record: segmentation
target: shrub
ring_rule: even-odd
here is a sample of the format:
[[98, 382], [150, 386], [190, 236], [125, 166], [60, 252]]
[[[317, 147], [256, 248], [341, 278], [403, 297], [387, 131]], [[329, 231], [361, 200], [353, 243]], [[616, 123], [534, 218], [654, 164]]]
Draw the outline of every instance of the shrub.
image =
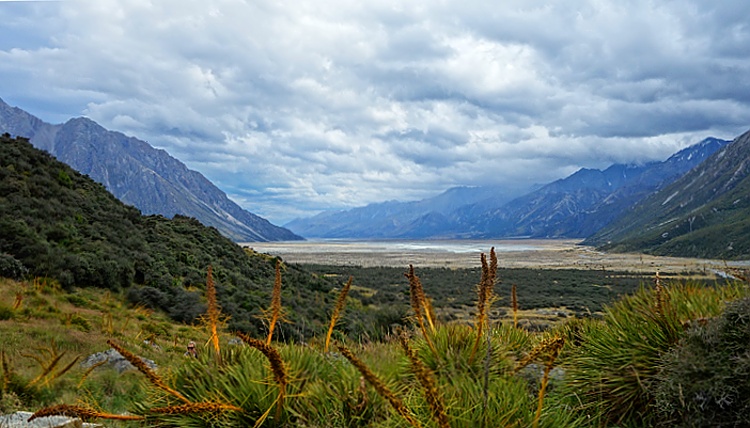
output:
[[655, 393], [659, 384], [658, 378], [662, 356], [676, 346], [684, 333], [683, 323], [698, 318], [717, 315], [722, 310], [722, 302], [739, 298], [747, 292], [744, 288], [732, 285], [725, 287], [704, 287], [693, 284], [674, 284], [671, 288], [658, 291], [644, 288], [634, 295], [626, 297], [605, 310], [602, 322], [581, 323], [577, 332], [580, 344], [569, 353], [566, 365], [567, 389], [573, 403], [581, 403], [578, 408], [592, 418], [601, 418], [603, 423], [621, 423], [629, 421], [642, 425], [652, 425], [657, 417], [654, 411]]
[[750, 298], [729, 304], [722, 315], [708, 321], [696, 323], [678, 347], [664, 357], [664, 369], [659, 376], [660, 383], [656, 393], [658, 411], [668, 424], [682, 426], [750, 426]]
[[6, 253], [0, 253], [0, 277], [4, 277], [19, 280], [28, 273], [28, 270], [21, 262], [11, 255]]

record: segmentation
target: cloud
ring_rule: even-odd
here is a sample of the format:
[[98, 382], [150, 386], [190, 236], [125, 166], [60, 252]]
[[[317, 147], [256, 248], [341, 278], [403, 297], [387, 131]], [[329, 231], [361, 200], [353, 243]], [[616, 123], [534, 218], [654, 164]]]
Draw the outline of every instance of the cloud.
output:
[[326, 209], [344, 208], [393, 199], [406, 200], [432, 196], [454, 185], [526, 186], [558, 179], [582, 167], [604, 167], [613, 162], [642, 162], [662, 158], [707, 136], [731, 138], [746, 130], [750, 113], [750, 28], [745, 22], [750, 6], [741, 1], [624, 2], [513, 0], [494, 5], [478, 1], [419, 2], [275, 1], [205, 0], [106, 0], [98, 1], [0, 4], [0, 31], [7, 35], [0, 43], [0, 97], [56, 123], [79, 114], [163, 148], [216, 183], [243, 206], [278, 223]]

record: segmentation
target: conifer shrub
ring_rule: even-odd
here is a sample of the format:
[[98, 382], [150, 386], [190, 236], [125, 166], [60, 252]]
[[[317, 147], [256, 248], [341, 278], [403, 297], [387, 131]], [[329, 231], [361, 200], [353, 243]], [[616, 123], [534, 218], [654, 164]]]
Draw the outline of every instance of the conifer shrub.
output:
[[664, 368], [658, 377], [660, 382], [656, 392], [657, 408], [666, 423], [676, 426], [702, 426], [725, 427], [750, 426], [750, 297], [729, 304], [721, 315], [715, 318], [693, 322], [686, 336], [677, 347], [664, 357]]

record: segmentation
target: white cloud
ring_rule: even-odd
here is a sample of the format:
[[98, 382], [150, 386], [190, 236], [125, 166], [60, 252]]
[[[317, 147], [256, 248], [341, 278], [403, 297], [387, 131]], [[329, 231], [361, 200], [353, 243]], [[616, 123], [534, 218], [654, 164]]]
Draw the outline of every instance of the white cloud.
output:
[[750, 29], [745, 22], [750, 6], [740, 0], [671, 2], [574, 0], [562, 3], [522, 0], [490, 4], [481, 1], [403, 2], [184, 0], [104, 0], [0, 5], [0, 30], [9, 36], [0, 41], [0, 97], [55, 123], [83, 113], [107, 127], [144, 139], [199, 170], [247, 208], [278, 223], [323, 209], [348, 207], [392, 199], [411, 199], [431, 196], [453, 185], [544, 183], [571, 173], [581, 167], [604, 167], [613, 162], [641, 162], [664, 157], [709, 135], [730, 138], [747, 129], [750, 111]]

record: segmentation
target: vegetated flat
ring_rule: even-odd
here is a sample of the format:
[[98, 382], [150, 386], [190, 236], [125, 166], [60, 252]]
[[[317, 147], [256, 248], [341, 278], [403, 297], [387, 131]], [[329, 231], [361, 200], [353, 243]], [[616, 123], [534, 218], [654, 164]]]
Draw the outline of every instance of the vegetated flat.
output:
[[241, 244], [251, 246], [254, 250], [280, 257], [290, 263], [372, 267], [405, 267], [412, 263], [415, 267], [471, 268], [480, 266], [480, 252], [488, 253], [491, 247], [495, 247], [501, 268], [575, 269], [592, 270], [615, 270], [648, 273], [661, 272], [666, 273], [711, 272], [729, 267], [748, 267], [748, 262], [728, 262], [716, 260], [654, 256], [634, 253], [607, 253], [599, 251], [592, 247], [579, 245], [580, 240], [562, 239], [517, 239], [513, 240], [436, 240], [414, 241], [409, 240], [363, 241], [332, 240], [316, 241], [258, 243]]

